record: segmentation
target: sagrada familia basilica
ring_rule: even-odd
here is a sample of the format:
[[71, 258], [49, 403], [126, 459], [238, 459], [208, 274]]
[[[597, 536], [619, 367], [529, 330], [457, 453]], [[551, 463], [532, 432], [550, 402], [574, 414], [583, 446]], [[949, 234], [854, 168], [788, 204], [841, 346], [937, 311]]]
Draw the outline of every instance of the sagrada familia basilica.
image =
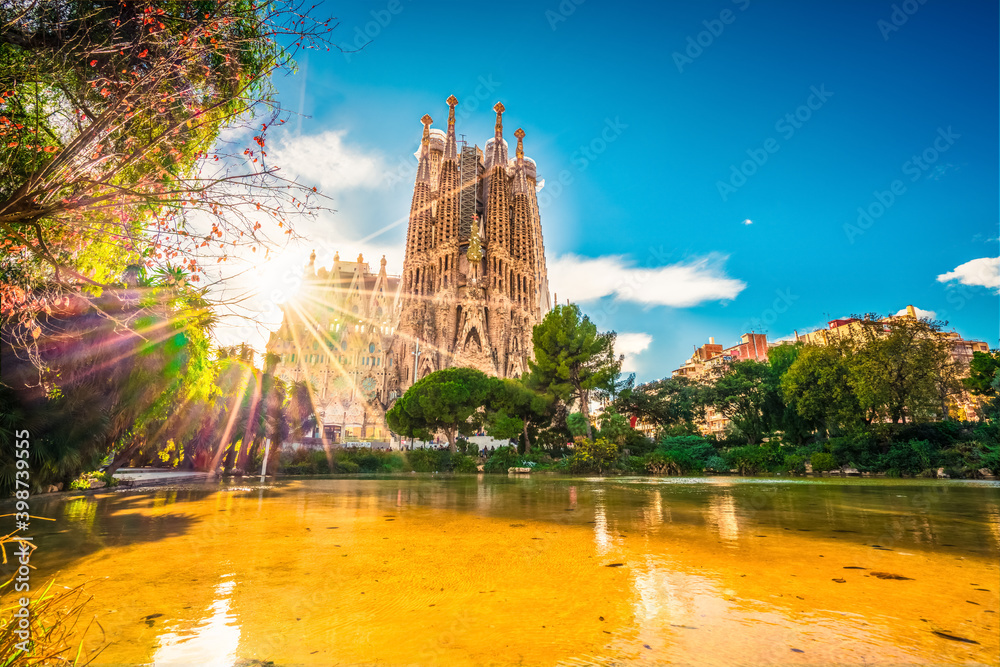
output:
[[274, 373], [288, 381], [309, 380], [326, 438], [336, 442], [345, 439], [388, 440], [383, 413], [412, 383], [438, 369], [457, 366], [473, 367], [496, 377], [518, 377], [527, 371], [532, 348], [532, 329], [553, 305], [549, 290], [541, 224], [536, 195], [539, 185], [535, 162], [523, 154], [524, 131], [518, 128], [515, 157], [510, 158], [503, 134], [503, 104], [496, 103], [495, 135], [482, 148], [456, 140], [455, 110], [458, 100], [451, 95], [446, 132], [432, 127], [432, 118], [425, 114], [408, 226], [404, 264], [401, 276], [388, 275], [384, 256], [376, 274], [360, 255], [355, 262], [342, 261], [336, 254], [332, 268], [316, 268], [313, 253], [299, 298], [285, 306], [282, 327], [271, 336], [267, 349], [279, 359]]

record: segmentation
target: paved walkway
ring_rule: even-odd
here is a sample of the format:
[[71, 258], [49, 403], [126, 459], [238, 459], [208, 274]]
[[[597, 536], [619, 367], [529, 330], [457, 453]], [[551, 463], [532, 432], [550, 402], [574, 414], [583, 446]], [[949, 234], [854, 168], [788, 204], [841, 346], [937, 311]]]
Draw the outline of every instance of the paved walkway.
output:
[[132, 481], [137, 484], [160, 483], [166, 483], [180, 481], [200, 481], [209, 479], [208, 473], [198, 471], [172, 470], [149, 468], [120, 468], [114, 475], [115, 479]]

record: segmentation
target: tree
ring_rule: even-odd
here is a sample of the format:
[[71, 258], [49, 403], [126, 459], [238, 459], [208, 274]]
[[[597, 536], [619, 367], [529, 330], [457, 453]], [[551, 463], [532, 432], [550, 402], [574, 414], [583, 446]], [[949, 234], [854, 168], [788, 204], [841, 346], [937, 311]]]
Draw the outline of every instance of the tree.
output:
[[[59, 371], [41, 371], [28, 352], [17, 340], [9, 327], [0, 327], [3, 395], [0, 412], [23, 415], [20, 427], [32, 432], [33, 481], [38, 484], [67, 483], [84, 470], [94, 470], [107, 455], [142, 438], [162, 420], [176, 398], [203, 381], [209, 341], [204, 333], [211, 319], [199, 306], [198, 292], [155, 281], [152, 285], [102, 295], [95, 306], [92, 299], [66, 297], [38, 318], [34, 350], [53, 362]], [[0, 476], [6, 477], [8, 458], [2, 455], [15, 449], [0, 446]], [[128, 327], [118, 326], [119, 321], [130, 322]]]
[[387, 423], [394, 432], [410, 437], [428, 439], [439, 430], [445, 433], [451, 453], [457, 452], [455, 439], [458, 434], [471, 435], [486, 414], [480, 409], [489, 403], [496, 389], [496, 381], [477, 370], [469, 368], [446, 368], [427, 375], [409, 388], [386, 414]]
[[611, 404], [611, 408], [623, 415], [632, 416], [643, 422], [654, 426], [660, 429], [693, 421], [704, 413], [706, 398], [706, 388], [683, 377], [665, 378], [636, 386], [626, 386]]
[[287, 390], [287, 400], [285, 406], [285, 412], [291, 436], [295, 441], [299, 441], [305, 433], [309, 432], [318, 424], [312, 397], [314, 390], [309, 384], [308, 379], [291, 382]]
[[552, 422], [554, 397], [531, 390], [519, 380], [511, 379], [499, 379], [496, 384], [491, 402], [488, 406], [487, 431], [493, 438], [507, 439], [523, 435], [526, 453], [531, 451], [530, 427], [537, 428]]
[[766, 412], [768, 422], [772, 429], [781, 431], [785, 439], [800, 445], [816, 430], [817, 423], [804, 418], [793, 405], [785, 400], [781, 390], [781, 382], [802, 351], [803, 343], [776, 346], [768, 351], [768, 361], [771, 371]]
[[943, 323], [904, 317], [883, 318], [870, 314], [858, 319], [858, 325], [850, 339], [850, 382], [858, 398], [862, 409], [868, 413], [870, 422], [881, 416], [895, 424], [909, 420], [928, 418], [944, 410], [940, 383], [949, 381], [943, 374], [947, 366], [949, 354], [946, 342], [939, 336]]
[[750, 445], [759, 444], [770, 429], [765, 412], [771, 389], [770, 385], [771, 373], [768, 364], [752, 360], [732, 363], [716, 382], [713, 389], [715, 407], [743, 433]]
[[827, 346], [805, 345], [799, 351], [795, 359], [780, 379], [780, 390], [785, 403], [808, 423], [824, 429], [828, 432], [834, 428], [842, 428], [861, 421], [862, 410], [850, 381], [851, 371], [848, 360], [842, 347], [837, 345]]
[[607, 387], [620, 373], [621, 359], [614, 356], [615, 332], [598, 333], [597, 328], [574, 304], [554, 307], [533, 330], [534, 361], [529, 360], [530, 373], [526, 385], [552, 395], [565, 402], [577, 400], [586, 423], [587, 438], [592, 438], [589, 408], [590, 394], [593, 389]]
[[[0, 163], [0, 287], [4, 318], [17, 318], [29, 332], [45, 306], [67, 293], [91, 297], [110, 287], [129, 264], [185, 271], [194, 283], [240, 246], [264, 255], [272, 234], [289, 234], [292, 217], [313, 206], [314, 191], [283, 177], [266, 158], [267, 129], [285, 120], [274, 98], [273, 76], [291, 70], [297, 50], [321, 46], [330, 22], [311, 19], [294, 0], [258, 0], [93, 2], [85, 0], [59, 2], [3, 3], [0, 15], [0, 140], [5, 147]], [[230, 128], [229, 138], [244, 137], [237, 142], [221, 140], [221, 131]]]
[[995, 419], [1000, 416], [1000, 350], [995, 349], [987, 353], [976, 351], [970, 364], [968, 377], [962, 380], [963, 385], [972, 394], [986, 399], [985, 416]]
[[969, 376], [962, 381], [964, 386], [974, 395], [993, 397], [998, 394], [997, 379], [1000, 369], [1000, 349], [995, 349], [987, 353], [977, 351], [973, 353], [973, 357], [969, 369]]

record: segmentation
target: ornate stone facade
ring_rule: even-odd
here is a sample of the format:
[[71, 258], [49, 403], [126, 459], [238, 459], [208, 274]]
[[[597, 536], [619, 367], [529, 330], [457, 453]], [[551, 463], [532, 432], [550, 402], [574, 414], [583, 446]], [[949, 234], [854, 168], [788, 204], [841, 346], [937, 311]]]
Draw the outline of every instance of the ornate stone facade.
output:
[[359, 255], [357, 262], [340, 262], [338, 254], [331, 269], [314, 268], [315, 253], [307, 267], [304, 285], [295, 301], [285, 306], [282, 326], [271, 338], [266, 349], [280, 358], [275, 373], [287, 381], [308, 380], [314, 388], [314, 401], [325, 425], [324, 435], [335, 441], [348, 437], [382, 439], [385, 435], [384, 410], [416, 380], [444, 367], [469, 366], [494, 376], [518, 377], [528, 370], [527, 361], [532, 352], [532, 329], [552, 306], [536, 192], [539, 187], [534, 161], [523, 155], [523, 130], [516, 130], [516, 157], [508, 160], [508, 146], [502, 135], [503, 104], [496, 104], [495, 136], [486, 142], [485, 150], [455, 140], [455, 96], [447, 99], [449, 110], [447, 133], [431, 128], [432, 118], [425, 114], [401, 277], [387, 275], [385, 258], [375, 275]]
[[344, 262], [335, 254], [333, 267], [315, 269], [313, 252], [297, 297], [283, 306], [282, 326], [271, 335], [266, 351], [277, 356], [276, 375], [288, 382], [307, 380], [311, 387], [318, 416], [324, 425], [322, 434], [335, 443], [347, 439], [388, 440], [384, 422], [384, 410], [391, 397], [396, 397], [387, 381], [392, 375], [391, 347], [399, 311], [399, 277], [388, 275], [384, 256], [378, 273], [373, 273], [360, 254], [355, 262]]
[[486, 142], [485, 150], [456, 142], [455, 115], [456, 97], [448, 97], [449, 114], [446, 132], [431, 129], [431, 116], [422, 117], [424, 127], [410, 214], [402, 279], [399, 323], [391, 353], [398, 362], [390, 369], [391, 385], [402, 391], [427, 374], [446, 367], [469, 366], [499, 377], [518, 377], [527, 371], [527, 361], [532, 352], [532, 329], [552, 306], [548, 285], [542, 231], [536, 195], [538, 187], [535, 162], [523, 154], [523, 129], [516, 130], [517, 146], [515, 157], [510, 160], [502, 126], [503, 104], [496, 104], [495, 136]]

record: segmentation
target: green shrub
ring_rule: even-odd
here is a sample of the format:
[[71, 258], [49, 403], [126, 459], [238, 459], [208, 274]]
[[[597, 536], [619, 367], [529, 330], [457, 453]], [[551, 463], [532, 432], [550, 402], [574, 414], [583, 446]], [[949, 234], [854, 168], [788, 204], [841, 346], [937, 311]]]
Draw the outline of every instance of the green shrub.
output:
[[757, 474], [773, 469], [780, 469], [784, 457], [779, 446], [767, 444], [762, 445], [747, 445], [730, 449], [725, 453], [725, 458], [730, 468], [736, 468], [741, 475]]
[[784, 462], [783, 466], [785, 470], [792, 473], [801, 474], [805, 473], [805, 457], [799, 454], [787, 454], [784, 458]]
[[626, 434], [622, 448], [629, 451], [631, 455], [637, 456], [641, 456], [653, 452], [657, 445], [656, 441], [651, 438], [647, 437], [640, 431], [630, 428]]
[[978, 468], [986, 468], [990, 470], [993, 475], [1000, 475], [1000, 446], [992, 445], [984, 445], [982, 451], [978, 464]]
[[1000, 418], [990, 422], [984, 421], [978, 422], [974, 428], [973, 433], [973, 438], [977, 441], [989, 445], [1000, 445]]
[[907, 442], [893, 442], [889, 450], [881, 459], [879, 467], [891, 476], [915, 475], [934, 466], [935, 462], [935, 453], [933, 445], [927, 441], [919, 440], [914, 440]]
[[536, 449], [526, 454], [521, 455], [521, 461], [526, 462], [532, 462], [538, 465], [547, 465], [553, 463], [555, 459], [546, 451]]
[[619, 450], [617, 444], [599, 437], [595, 442], [584, 439], [578, 439], [570, 466], [572, 472], [593, 472], [602, 473], [612, 467], [618, 458]]
[[484, 465], [484, 471], [488, 473], [507, 473], [509, 467], [519, 467], [521, 464], [521, 459], [515, 448], [511, 447], [502, 447], [495, 450], [493, 454], [488, 458]]
[[927, 441], [937, 449], [948, 448], [962, 437], [964, 428], [961, 423], [953, 420], [902, 425], [892, 438], [895, 442]]
[[612, 468], [623, 474], [646, 474], [646, 457], [643, 456], [621, 455], [614, 462]]
[[681, 469], [671, 457], [659, 452], [654, 452], [644, 457], [645, 465], [645, 469], [649, 474], [658, 475], [681, 474]]
[[683, 474], [698, 473], [703, 471], [709, 458], [717, 456], [717, 450], [706, 440], [698, 436], [671, 436], [662, 438], [655, 451], [672, 460]]
[[379, 472], [381, 465], [381, 461], [375, 453], [369, 450], [365, 450], [344, 457], [338, 460], [338, 464], [342, 461], [346, 459], [358, 466], [360, 472], [369, 473]]
[[453, 458], [450, 450], [424, 449], [414, 449], [407, 452], [407, 458], [413, 471], [418, 472], [450, 472], [453, 468]]
[[400, 452], [392, 451], [383, 453], [385, 454], [382, 458], [381, 472], [393, 473], [394, 472], [402, 472], [410, 470], [408, 462], [404, 454]]
[[473, 456], [478, 456], [478, 446], [463, 437], [460, 436], [456, 438], [456, 448], [458, 453]]
[[315, 474], [330, 474], [332, 472], [330, 465], [330, 461], [325, 450], [319, 449], [312, 451], [311, 457], [312, 459], [312, 469]]
[[472, 456], [463, 454], [458, 454], [452, 457], [453, 471], [460, 473], [477, 473], [478, 459]]
[[718, 472], [725, 472], [729, 470], [728, 465], [724, 458], [716, 454], [717, 455], [710, 456], [705, 462], [704, 470], [710, 470]]
[[884, 446], [879, 443], [879, 439], [874, 433], [866, 432], [859, 433], [832, 438], [825, 445], [826, 451], [833, 455], [838, 464], [857, 468], [860, 471], [880, 470], [880, 460], [883, 453]]
[[339, 474], [351, 474], [361, 472], [361, 466], [356, 462], [346, 458], [335, 460], [335, 472]]
[[279, 457], [278, 468], [280, 472], [290, 475], [304, 475], [322, 473], [329, 473], [329, 466], [324, 450], [314, 450], [301, 447], [292, 451], [282, 451]]
[[811, 462], [814, 472], [821, 472], [839, 468], [838, 467], [837, 462], [833, 454], [826, 452], [819, 452], [812, 455]]
[[83, 474], [78, 478], [70, 483], [69, 490], [88, 490], [92, 481], [103, 482], [105, 487], [113, 487], [118, 485], [119, 481], [106, 472], [96, 471]]

